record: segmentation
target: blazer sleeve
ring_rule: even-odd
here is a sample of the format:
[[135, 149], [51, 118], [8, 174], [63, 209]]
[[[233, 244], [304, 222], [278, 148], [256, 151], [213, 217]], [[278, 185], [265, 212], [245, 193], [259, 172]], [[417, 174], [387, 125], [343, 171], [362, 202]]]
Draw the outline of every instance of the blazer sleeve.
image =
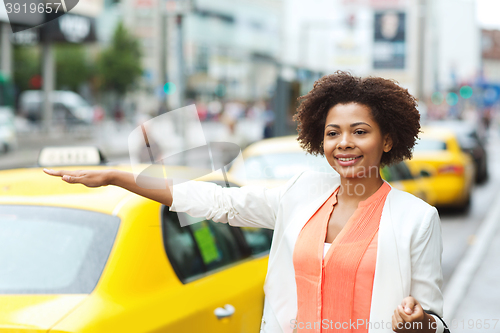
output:
[[184, 212], [194, 217], [201, 217], [218, 222], [227, 223], [233, 226], [239, 226], [256, 227], [274, 229], [280, 202], [282, 197], [304, 172], [301, 172], [292, 177], [287, 183], [281, 186], [269, 189], [262, 186], [250, 185], [239, 187], [234, 187], [226, 188], [211, 182], [195, 181], [189, 181], [172, 186], [173, 190], [172, 194], [173, 200], [170, 210], [178, 212]]
[[[432, 311], [442, 318], [443, 314], [443, 296], [441, 291], [443, 279], [442, 269], [441, 265], [442, 261], [442, 250], [443, 250], [440, 219], [437, 209], [431, 206], [427, 212], [423, 220], [416, 238], [412, 245], [411, 254], [412, 273], [410, 293], [421, 305], [423, 309]], [[440, 320], [434, 316], [437, 326], [436, 333], [442, 333], [444, 330], [444, 326]]]

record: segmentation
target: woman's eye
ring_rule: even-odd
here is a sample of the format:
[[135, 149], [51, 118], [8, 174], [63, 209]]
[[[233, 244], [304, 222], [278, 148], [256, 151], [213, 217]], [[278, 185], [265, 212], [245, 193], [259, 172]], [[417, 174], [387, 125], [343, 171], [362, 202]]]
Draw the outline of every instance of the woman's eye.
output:
[[334, 136], [338, 133], [332, 132], [331, 132], [326, 135], [330, 136]]
[[355, 133], [358, 134], [362, 134], [367, 133], [365, 131], [361, 130], [356, 130]]

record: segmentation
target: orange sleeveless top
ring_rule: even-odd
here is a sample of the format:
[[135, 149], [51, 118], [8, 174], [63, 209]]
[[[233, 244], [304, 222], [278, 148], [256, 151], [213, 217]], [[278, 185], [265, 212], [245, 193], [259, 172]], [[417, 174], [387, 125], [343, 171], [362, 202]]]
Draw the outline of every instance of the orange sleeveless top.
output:
[[334, 240], [323, 260], [323, 248], [327, 232], [328, 222], [337, 200], [338, 187], [330, 197], [315, 213], [304, 226], [300, 232], [296, 242], [293, 254], [293, 259], [297, 289], [297, 332], [346, 332], [367, 333], [376, 260], [378, 228], [385, 200], [391, 188], [385, 180], [381, 187], [367, 199], [359, 203], [357, 208], [341, 231]]

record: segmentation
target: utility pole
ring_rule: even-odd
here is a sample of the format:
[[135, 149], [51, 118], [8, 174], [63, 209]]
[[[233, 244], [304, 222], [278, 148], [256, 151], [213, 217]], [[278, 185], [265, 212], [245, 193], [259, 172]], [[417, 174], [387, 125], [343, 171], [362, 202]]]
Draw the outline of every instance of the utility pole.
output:
[[177, 47], [177, 48], [178, 82], [177, 88], [178, 94], [178, 102], [180, 107], [183, 107], [185, 103], [185, 86], [186, 82], [185, 73], [184, 47], [183, 32], [183, 19], [184, 15], [180, 14], [176, 16]]
[[163, 29], [163, 34], [166, 34], [166, 38], [162, 40], [166, 41], [166, 47], [162, 48], [165, 52], [166, 62], [166, 77], [168, 77], [168, 81], [174, 83], [176, 88], [175, 92], [169, 95], [168, 102], [168, 108], [175, 109], [184, 106], [185, 90], [184, 52], [183, 29], [183, 21], [186, 14], [192, 10], [192, 5], [190, 0], [163, 0], [163, 18], [165, 22]]
[[[159, 64], [159, 84], [162, 89], [167, 81], [167, 53], [166, 49], [167, 41], [167, 17], [162, 7], [163, 1], [159, 0], [158, 2], [159, 18], [160, 39]], [[162, 104], [160, 110], [168, 110], [167, 99], [165, 96], [164, 99], [160, 103]]]
[[275, 113], [274, 130], [274, 136], [278, 137], [288, 135], [288, 117], [290, 97], [290, 83], [284, 79], [282, 73], [283, 69], [283, 65], [279, 63], [278, 70], [278, 75], [275, 94], [273, 101], [273, 108]]
[[9, 39], [10, 31], [10, 27], [9, 23], [5, 22], [0, 22], [0, 30], [1, 28], [0, 37], [0, 53], [1, 51], [0, 58], [1, 60], [0, 69], [5, 76], [12, 77], [12, 47], [11, 42]]
[[42, 75], [43, 79], [42, 86], [44, 99], [43, 102], [43, 129], [44, 133], [50, 133], [52, 121], [53, 109], [52, 96], [55, 84], [55, 64], [53, 47], [53, 42], [49, 38], [42, 40]]
[[[183, 31], [183, 19], [186, 14], [192, 10], [192, 5], [191, 0], [163, 0], [164, 5], [162, 14], [165, 22], [166, 41], [167, 47], [161, 48], [165, 50], [166, 60], [166, 77], [168, 77], [168, 81], [175, 85], [175, 92], [170, 93], [167, 97], [167, 110], [173, 110], [185, 106], [185, 71]], [[182, 151], [185, 152], [187, 149], [187, 120], [183, 113], [177, 121], [177, 133], [182, 139]], [[186, 165], [187, 163], [184, 153], [182, 155], [181, 165]]]
[[425, 67], [425, 43], [426, 27], [427, 5], [427, 0], [418, 0], [418, 28], [417, 51], [417, 59], [416, 78], [417, 76], [416, 85], [416, 94], [419, 102], [423, 102], [425, 95], [424, 89]]

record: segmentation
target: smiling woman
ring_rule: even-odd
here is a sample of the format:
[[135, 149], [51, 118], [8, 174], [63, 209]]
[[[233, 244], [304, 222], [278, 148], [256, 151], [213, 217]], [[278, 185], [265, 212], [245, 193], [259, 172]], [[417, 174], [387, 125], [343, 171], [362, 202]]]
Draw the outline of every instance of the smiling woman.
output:
[[[362, 119], [366, 119], [364, 122], [372, 126], [373, 130], [380, 131], [383, 136], [389, 135], [393, 145], [391, 149], [383, 152], [380, 162], [381, 166], [394, 164], [404, 159], [412, 156], [411, 150], [414, 145], [420, 129], [420, 115], [416, 107], [417, 101], [406, 89], [400, 86], [394, 81], [378, 77], [358, 78], [347, 73], [338, 71], [336, 74], [325, 76], [316, 82], [313, 89], [307, 94], [299, 98], [301, 103], [294, 118], [298, 123], [299, 141], [302, 147], [311, 154], [318, 154], [325, 155], [324, 146], [326, 125], [331, 123], [326, 121], [328, 116], [332, 117], [331, 108], [335, 109], [334, 113], [338, 117], [350, 117], [354, 122], [349, 125], [353, 131], [361, 129], [355, 126]], [[357, 104], [359, 107], [346, 107], [347, 104]], [[370, 126], [366, 125], [362, 129], [369, 130]], [[335, 124], [328, 128], [335, 129]], [[378, 129], [373, 129], [374, 124]]]
[[[305, 323], [331, 321], [335, 323], [356, 322], [368, 322], [373, 316], [372, 294], [378, 289], [374, 280], [376, 261], [384, 258], [377, 255], [379, 225], [382, 220], [382, 211], [391, 188], [380, 176], [380, 167], [392, 165], [412, 156], [412, 150], [420, 129], [420, 116], [416, 106], [416, 99], [394, 81], [376, 77], [360, 78], [345, 72], [339, 71], [332, 75], [325, 76], [316, 82], [313, 89], [307, 94], [298, 99], [302, 101], [293, 120], [298, 121], [299, 143], [309, 154], [326, 156], [327, 163], [340, 174], [340, 186], [316, 212], [304, 226], [298, 236], [293, 255], [297, 293], [298, 308], [296, 322]], [[441, 332], [443, 328], [437, 326], [438, 320], [425, 312], [420, 304], [421, 299], [416, 293], [409, 293], [394, 310], [392, 329], [398, 333], [406, 330], [401, 324], [410, 323], [422, 325], [420, 332]], [[322, 261], [311, 246], [324, 241], [325, 247]], [[314, 327], [297, 327], [299, 332], [306, 331], [321, 332]], [[368, 327], [357, 328], [357, 332], [369, 332]], [[439, 255], [433, 259], [439, 261]]]
[[390, 151], [392, 147], [392, 141], [388, 132], [383, 136], [377, 123], [372, 120], [370, 109], [365, 105], [354, 103], [348, 104], [337, 104], [329, 110], [326, 120], [325, 133], [325, 138], [323, 142], [323, 147], [326, 158], [332, 167], [338, 172], [345, 177], [357, 175], [362, 176], [365, 171], [377, 170], [381, 160], [382, 154]]
[[[304, 150], [313, 155], [325, 155], [330, 172], [320, 172], [314, 169], [296, 172], [293, 161], [280, 154], [280, 167], [272, 169], [284, 173], [290, 169], [295, 173], [284, 185], [268, 189], [258, 185], [225, 188], [216, 184], [199, 181], [186, 182], [159, 190], [144, 189], [135, 183], [133, 175], [115, 171], [45, 171], [50, 175], [63, 177], [64, 181], [91, 186], [115, 185], [165, 204], [174, 212], [181, 212], [234, 226], [274, 229], [264, 288], [265, 296], [261, 333], [290, 333], [294, 330], [321, 333], [337, 331], [356, 333], [402, 332], [441, 333], [445, 331], [439, 317], [443, 312], [441, 253], [443, 249], [439, 216], [436, 209], [417, 197], [392, 187], [380, 177], [380, 168], [410, 158], [420, 127], [415, 98], [393, 81], [381, 78], [359, 78], [345, 72], [338, 72], [319, 79], [311, 91], [303, 97], [295, 118], [298, 122], [298, 140]], [[255, 169], [272, 159], [252, 161]], [[208, 249], [206, 261], [216, 258], [216, 253]], [[198, 236], [207, 236], [207, 230], [201, 228]], [[197, 264], [188, 259], [185, 264]]]

